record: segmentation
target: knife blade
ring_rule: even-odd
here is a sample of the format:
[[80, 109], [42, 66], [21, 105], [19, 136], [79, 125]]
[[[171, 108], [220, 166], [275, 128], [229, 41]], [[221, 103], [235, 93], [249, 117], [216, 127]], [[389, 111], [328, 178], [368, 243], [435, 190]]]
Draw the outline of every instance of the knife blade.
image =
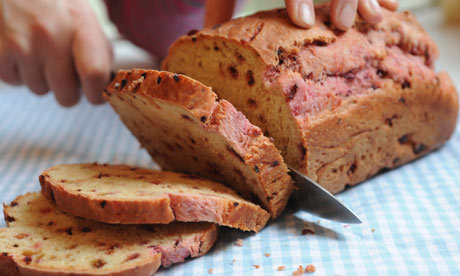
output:
[[289, 167], [291, 176], [299, 190], [294, 191], [292, 197], [293, 201], [299, 209], [315, 215], [319, 217], [334, 221], [352, 224], [358, 224], [362, 223], [358, 216], [333, 195], [313, 180], [293, 168]]

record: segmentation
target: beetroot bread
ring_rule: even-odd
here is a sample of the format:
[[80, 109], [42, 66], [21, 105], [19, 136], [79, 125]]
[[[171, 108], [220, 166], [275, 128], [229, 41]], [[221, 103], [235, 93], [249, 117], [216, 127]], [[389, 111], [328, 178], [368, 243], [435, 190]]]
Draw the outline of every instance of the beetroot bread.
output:
[[347, 184], [353, 185], [367, 179], [382, 169], [396, 167], [417, 158], [442, 145], [453, 133], [458, 112], [458, 96], [450, 78], [446, 73], [435, 73], [433, 63], [439, 55], [437, 47], [410, 13], [400, 13], [385, 11], [383, 22], [373, 26], [358, 17], [352, 29], [346, 32], [339, 31], [331, 25], [328, 14], [329, 8], [323, 5], [316, 8], [317, 19], [313, 28], [307, 30], [296, 27], [291, 23], [285, 9], [261, 12], [198, 32], [194, 31], [176, 41], [170, 49], [169, 54], [163, 63], [163, 69], [184, 74], [212, 87], [219, 97], [226, 99], [245, 114], [252, 123], [261, 127], [265, 135], [274, 137], [276, 146], [281, 150], [286, 163], [300, 170], [334, 193], [343, 190]]
[[30, 275], [82, 275], [151, 276], [161, 265], [165, 267], [182, 261], [189, 256], [196, 257], [205, 254], [213, 245], [217, 237], [218, 228], [215, 224], [205, 223], [181, 223], [177, 222], [166, 225], [111, 225], [74, 217], [61, 213], [53, 204], [38, 193], [32, 193], [19, 197], [8, 206], [4, 205], [4, 212], [8, 227], [0, 229], [0, 275], [5, 276]]
[[122, 120], [153, 158], [163, 169], [196, 174], [225, 184], [235, 190], [246, 199], [255, 200], [271, 213], [271, 217], [277, 217], [285, 207], [292, 189], [292, 181], [288, 174], [288, 170], [278, 150], [270, 140], [262, 134], [261, 130], [252, 124], [226, 100], [218, 101], [210, 88], [186, 76], [151, 70], [133, 70], [129, 71], [120, 71], [105, 91], [104, 96], [120, 116]]
[[144, 169], [122, 165], [76, 164], [55, 166], [43, 172], [39, 178], [42, 188], [42, 193], [49, 199], [54, 199], [58, 209], [68, 214], [109, 223], [134, 224], [167, 224], [173, 221], [190, 222], [210, 222], [247, 231], [259, 231], [264, 227], [271, 215], [257, 205], [243, 199], [229, 188], [221, 184], [197, 177], [177, 173]]

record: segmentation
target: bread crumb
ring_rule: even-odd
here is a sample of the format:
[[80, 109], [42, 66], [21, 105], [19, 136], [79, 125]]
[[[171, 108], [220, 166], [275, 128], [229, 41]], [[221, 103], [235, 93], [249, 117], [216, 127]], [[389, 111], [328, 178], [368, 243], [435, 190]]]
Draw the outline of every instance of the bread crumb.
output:
[[213, 274], [213, 270], [211, 267], [210, 270], [209, 268], [207, 272], [212, 275]]
[[243, 240], [241, 239], [237, 239], [235, 243], [234, 244], [239, 247], [243, 247]]
[[286, 267], [284, 266], [278, 266], [277, 271], [284, 271]]
[[315, 225], [312, 223], [304, 223], [303, 229], [302, 230], [301, 235], [305, 235], [309, 234], [313, 235], [315, 234], [314, 227], [315, 229]]
[[254, 265], [252, 266], [256, 269], [259, 269], [260, 267], [260, 265]]
[[298, 269], [291, 274], [294, 276], [301, 276], [304, 272], [304, 270], [302, 265], [299, 265]]
[[269, 253], [264, 253], [265, 258], [266, 257], [270, 257], [271, 254]]
[[375, 232], [375, 229], [373, 228], [372, 227], [371, 232]]
[[314, 273], [316, 269], [314, 265], [312, 264], [310, 264], [306, 266], [305, 272], [308, 273]]
[[311, 229], [305, 228], [304, 228], [301, 233], [301, 235], [305, 235], [309, 234], [314, 235], [315, 233], [315, 231]]

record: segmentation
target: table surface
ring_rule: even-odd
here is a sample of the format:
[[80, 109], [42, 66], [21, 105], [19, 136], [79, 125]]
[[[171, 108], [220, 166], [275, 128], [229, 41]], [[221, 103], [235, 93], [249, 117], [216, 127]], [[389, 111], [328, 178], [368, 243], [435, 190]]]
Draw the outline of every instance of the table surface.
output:
[[[357, 213], [363, 221], [363, 225], [347, 225], [321, 220], [308, 214], [287, 209], [283, 216], [269, 224], [262, 232], [257, 235], [224, 228], [213, 250], [206, 256], [160, 271], [160, 274], [189, 275], [208, 275], [211, 268], [214, 275], [290, 275], [300, 265], [313, 264], [316, 268], [315, 275], [348, 275], [377, 274], [381, 275], [410, 274], [460, 275], [460, 125], [454, 135], [442, 148], [419, 160], [379, 175], [338, 195], [339, 199]], [[139, 144], [119, 120], [117, 116], [108, 105], [94, 107], [83, 101], [76, 107], [69, 109], [60, 108], [55, 102], [52, 95], [37, 97], [27, 92], [25, 88], [4, 88], [0, 89], [0, 201], [9, 202], [19, 195], [29, 191], [39, 191], [38, 176], [42, 170], [59, 163], [94, 162], [124, 163], [154, 168], [155, 166], [145, 151], [139, 149]], [[442, 54], [436, 67], [449, 72], [460, 88], [460, 26], [442, 26], [439, 10], [418, 10], [417, 16], [439, 45]], [[300, 235], [305, 227], [313, 230], [314, 234]], [[234, 242], [239, 238], [243, 239], [243, 247], [234, 246]], [[285, 271], [277, 271], [278, 266], [285, 266]], [[0, 227], [5, 227], [1, 217]]]

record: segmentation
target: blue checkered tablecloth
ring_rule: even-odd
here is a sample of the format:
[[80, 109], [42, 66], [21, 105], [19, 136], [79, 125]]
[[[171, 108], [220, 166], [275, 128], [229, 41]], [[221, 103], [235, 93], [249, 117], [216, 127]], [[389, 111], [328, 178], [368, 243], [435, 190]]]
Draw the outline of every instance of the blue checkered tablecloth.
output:
[[[289, 275], [301, 265], [313, 264], [316, 269], [315, 275], [460, 275], [460, 122], [453, 137], [440, 149], [419, 160], [379, 175], [338, 195], [343, 202], [358, 214], [363, 221], [363, 225], [348, 225], [329, 222], [288, 208], [280, 218], [272, 222], [259, 234], [244, 233], [236, 230], [223, 228], [218, 241], [210, 253], [202, 257], [160, 271], [159, 275], [211, 275], [267, 275]], [[147, 153], [140, 149], [137, 141], [122, 124], [108, 105], [95, 107], [83, 102], [71, 109], [64, 109], [57, 106], [52, 95], [41, 97], [33, 96], [23, 88], [13, 89], [0, 87], [0, 202], [9, 202], [19, 195], [29, 191], [39, 191], [38, 175], [46, 168], [60, 163], [95, 162], [121, 163], [156, 168]], [[441, 56], [436, 66], [448, 71], [460, 89], [460, 26], [450, 26], [442, 24], [442, 16], [439, 9], [428, 8], [416, 11], [417, 17], [440, 47]], [[243, 240], [242, 248], [234, 244], [239, 238]], [[1, 212], [0, 227], [6, 227]], [[308, 234], [302, 235], [303, 229], [309, 229]], [[276, 271], [281, 266], [285, 266], [285, 271]]]
[[[282, 217], [272, 222], [258, 235], [224, 228], [213, 250], [205, 256], [161, 271], [163, 275], [208, 275], [212, 268], [212, 275], [289, 275], [301, 265], [313, 264], [316, 268], [315, 275], [360, 275], [367, 274], [390, 275], [460, 275], [460, 125], [448, 143], [439, 150], [421, 159], [391, 171], [379, 175], [338, 195], [343, 202], [358, 214], [363, 221], [363, 225], [349, 225], [329, 222], [288, 208]], [[0, 93], [0, 201], [9, 202], [22, 193], [39, 190], [38, 176], [42, 170], [59, 163], [94, 162], [124, 163], [155, 168], [147, 153], [140, 149], [137, 141], [124, 126], [108, 105], [94, 107], [84, 101], [72, 109], [58, 107], [52, 96], [36, 97], [22, 89], [2, 89]], [[243, 239], [243, 247], [234, 245], [237, 239]], [[302, 235], [303, 228], [311, 229], [315, 234], [309, 233]], [[285, 266], [285, 271], [277, 271], [279, 266]], [[6, 226], [2, 218], [0, 226]]]

